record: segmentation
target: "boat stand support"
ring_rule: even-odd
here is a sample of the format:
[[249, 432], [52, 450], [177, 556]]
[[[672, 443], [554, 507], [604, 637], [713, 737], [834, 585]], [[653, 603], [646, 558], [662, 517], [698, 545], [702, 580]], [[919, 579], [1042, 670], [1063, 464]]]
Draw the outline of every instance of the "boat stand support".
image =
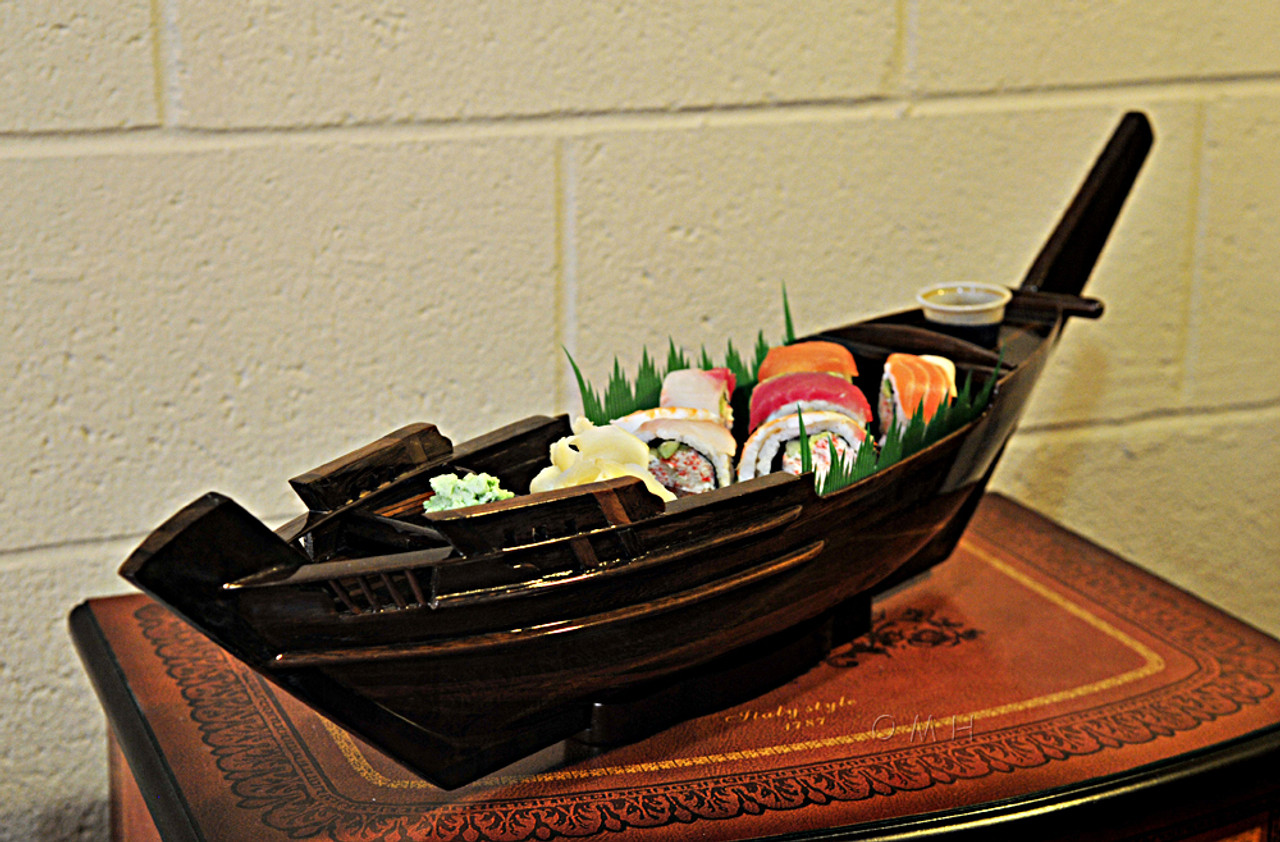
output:
[[638, 688], [592, 703], [590, 726], [566, 742], [566, 754], [569, 761], [595, 756], [607, 750], [643, 739], [679, 722], [740, 704], [779, 686], [808, 671], [834, 649], [871, 629], [871, 594], [863, 594], [850, 599], [814, 620], [728, 653], [704, 665], [655, 684]]

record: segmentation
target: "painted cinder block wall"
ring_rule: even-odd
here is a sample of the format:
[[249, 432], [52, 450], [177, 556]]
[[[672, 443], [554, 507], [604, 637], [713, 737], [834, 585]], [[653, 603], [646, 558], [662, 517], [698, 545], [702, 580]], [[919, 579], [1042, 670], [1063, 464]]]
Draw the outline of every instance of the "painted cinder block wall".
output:
[[782, 333], [778, 289], [786, 281], [801, 331], [911, 303], [914, 289], [942, 278], [1016, 283], [1123, 110], [1140, 107], [1152, 116], [1158, 143], [1089, 288], [1109, 306], [1102, 322], [1073, 323], [997, 476], [996, 487], [1271, 632], [1279, 634], [1280, 316], [1280, 7], [1272, 2], [802, 0], [796, 3], [466, 3], [53, 0], [0, 7], [0, 627], [0, 838], [56, 840], [105, 836], [104, 720], [65, 634], [65, 614], [82, 598], [124, 590], [113, 571], [139, 537], [205, 489], [223, 490], [268, 520], [297, 513], [284, 479], [410, 421], [431, 420], [457, 440], [527, 413], [576, 408], [562, 344], [594, 375], [672, 337], [689, 348]]

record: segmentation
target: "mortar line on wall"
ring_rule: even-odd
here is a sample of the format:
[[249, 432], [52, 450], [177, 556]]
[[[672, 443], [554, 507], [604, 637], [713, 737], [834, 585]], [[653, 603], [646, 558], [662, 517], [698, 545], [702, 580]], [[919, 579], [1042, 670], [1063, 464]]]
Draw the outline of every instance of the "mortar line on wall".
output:
[[[577, 161], [575, 148], [563, 138], [556, 142], [556, 252], [559, 271], [557, 281], [557, 343], [576, 358], [578, 354], [577, 311], [578, 281], [578, 265], [576, 219], [577, 213]], [[562, 354], [557, 354], [555, 366], [556, 389], [555, 394], [557, 410], [568, 411], [572, 395], [576, 395], [576, 382]]]
[[909, 99], [915, 99], [919, 92], [918, 66], [919, 0], [905, 0], [905, 48], [904, 86]]
[[163, 50], [163, 36], [164, 26], [160, 0], [150, 0], [150, 23], [151, 53], [154, 91], [153, 92], [158, 122], [162, 126], [167, 122], [166, 93], [167, 89], [164, 69]]
[[16, 558], [25, 554], [46, 553], [54, 551], [101, 546], [124, 542], [131, 542], [140, 543], [147, 533], [128, 533], [97, 537], [76, 538], [53, 542], [16, 547], [0, 548], [0, 566], [6, 566], [12, 563]]
[[1156, 422], [1193, 418], [1224, 417], [1235, 415], [1280, 410], [1280, 397], [1252, 401], [1247, 401], [1211, 406], [1194, 406], [1157, 409], [1118, 418], [1098, 418], [1085, 420], [1023, 424], [1019, 426], [1018, 434], [1033, 433], [1051, 433], [1098, 428], [1120, 428]]
[[[161, 128], [56, 130], [0, 134], [0, 157], [54, 157], [93, 151], [148, 151], [148, 143], [174, 148], [223, 150], [271, 143], [287, 137], [302, 142], [399, 142], [407, 139], [426, 140], [495, 137], [554, 136], [569, 137], [589, 132], [700, 128], [798, 120], [900, 117], [905, 106], [913, 113], [944, 113], [980, 110], [1017, 110], [1033, 106], [1126, 106], [1138, 97], [1145, 102], [1164, 99], [1199, 99], [1211, 94], [1244, 96], [1277, 88], [1280, 74], [1257, 74], [1196, 80], [1159, 80], [987, 91], [918, 93], [908, 98], [876, 96], [693, 107], [545, 113], [463, 119], [427, 119], [391, 125], [372, 123], [272, 127], [202, 128], [171, 125]], [[170, 37], [167, 79], [169, 120], [176, 121], [181, 99], [178, 80], [181, 63], [173, 29], [167, 28]]]
[[165, 97], [166, 120], [162, 120], [162, 124], [176, 123], [182, 119], [182, 100], [181, 77], [182, 59], [181, 40], [178, 22], [177, 0], [152, 0], [159, 5], [163, 36], [162, 44], [166, 47], [167, 56], [162, 52], [160, 69], [163, 74], [163, 90]]
[[900, 95], [905, 94], [906, 88], [904, 73], [906, 46], [906, 4], [909, 0], [895, 0], [894, 8], [895, 22], [893, 45], [880, 86], [883, 90], [895, 91]]
[[752, 105], [699, 110], [643, 110], [571, 114], [536, 114], [463, 120], [424, 120], [412, 123], [327, 125], [217, 129], [188, 127], [62, 130], [42, 132], [0, 133], [0, 158], [50, 158], [97, 152], [148, 152], [153, 150], [220, 151], [258, 147], [285, 139], [299, 143], [393, 143], [406, 141], [467, 140], [499, 138], [574, 137], [589, 133], [659, 129], [683, 130], [727, 125], [777, 122], [779, 118], [801, 120], [894, 117], [900, 113], [902, 101], [878, 98], [865, 100], [796, 102], [783, 105]]
[[[557, 138], [553, 143], [553, 175], [553, 262], [553, 344], [564, 346], [565, 271], [564, 188], [563, 170], [564, 142]], [[563, 404], [563, 387], [564, 373], [558, 359], [553, 365], [553, 407], [559, 409]]]
[[1182, 366], [1178, 374], [1179, 394], [1185, 399], [1194, 384], [1192, 362], [1198, 358], [1199, 342], [1198, 326], [1193, 315], [1201, 310], [1203, 279], [1200, 266], [1205, 236], [1205, 219], [1207, 202], [1205, 145], [1207, 133], [1207, 108], [1200, 102], [1195, 109], [1191, 173], [1191, 194], [1188, 213], [1186, 245], [1184, 255], [1190, 276], [1189, 291], [1183, 317], [1183, 329], [1181, 354]]
[[1144, 80], [1140, 79], [1006, 87], [995, 90], [964, 90], [921, 92], [916, 99], [942, 108], [950, 106], [960, 109], [976, 106], [998, 109], [1013, 109], [1041, 101], [1054, 102], [1097, 104], [1095, 97], [1101, 96], [1110, 101], [1125, 95], [1140, 96], [1144, 99], [1189, 99], [1204, 98], [1211, 90], [1215, 96], [1225, 94], [1244, 96], [1268, 91], [1274, 93], [1280, 74], [1274, 71], [1204, 77], [1174, 77]]
[[[126, 543], [127, 547], [120, 556], [119, 563], [149, 535], [151, 531], [142, 531], [80, 538], [70, 538], [66, 540], [13, 547], [0, 548], [0, 568], [22, 563], [18, 558], [23, 555], [39, 554], [122, 543]], [[294, 511], [288, 514], [264, 515], [258, 519], [270, 528], [274, 529], [297, 517], [300, 512]]]

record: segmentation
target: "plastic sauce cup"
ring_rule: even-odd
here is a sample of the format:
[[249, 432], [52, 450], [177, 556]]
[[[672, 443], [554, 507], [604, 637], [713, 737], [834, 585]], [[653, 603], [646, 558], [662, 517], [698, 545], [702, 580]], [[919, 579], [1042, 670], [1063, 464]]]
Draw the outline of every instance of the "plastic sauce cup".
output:
[[1010, 290], [999, 285], [979, 283], [952, 283], [930, 286], [920, 291], [916, 296], [926, 319], [944, 332], [986, 347], [992, 347], [997, 344], [1000, 324], [1003, 320], [1005, 308], [1012, 297]]

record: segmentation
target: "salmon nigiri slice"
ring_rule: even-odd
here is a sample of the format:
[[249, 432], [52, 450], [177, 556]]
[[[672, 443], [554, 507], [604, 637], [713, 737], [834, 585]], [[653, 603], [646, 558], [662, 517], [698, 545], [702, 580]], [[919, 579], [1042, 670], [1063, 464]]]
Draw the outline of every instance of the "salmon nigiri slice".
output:
[[757, 378], [762, 383], [774, 377], [797, 372], [826, 372], [849, 380], [858, 375], [856, 363], [850, 351], [840, 344], [826, 341], [809, 341], [771, 348], [760, 365]]
[[894, 353], [886, 360], [879, 398], [879, 415], [882, 431], [885, 435], [894, 426], [905, 427], [918, 408], [923, 407], [923, 418], [926, 423], [932, 419], [943, 400], [954, 395], [954, 375], [949, 375], [947, 367], [936, 361], [909, 354]]

